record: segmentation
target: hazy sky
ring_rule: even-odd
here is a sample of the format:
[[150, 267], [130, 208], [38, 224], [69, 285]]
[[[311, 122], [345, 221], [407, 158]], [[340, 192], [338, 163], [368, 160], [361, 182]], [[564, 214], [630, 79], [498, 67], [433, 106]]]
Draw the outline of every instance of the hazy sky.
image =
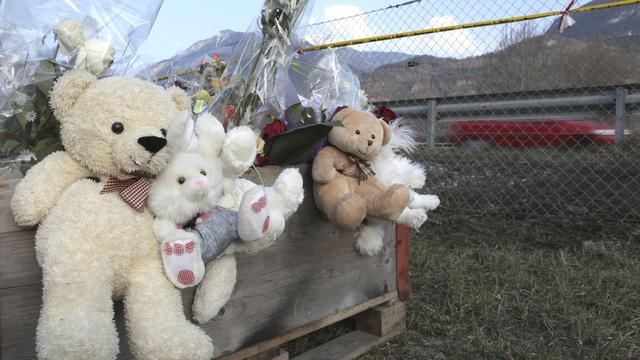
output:
[[[160, 60], [171, 56], [199, 40], [207, 38], [224, 29], [243, 31], [248, 30], [259, 14], [263, 0], [239, 0], [231, 1], [209, 0], [165, 0], [148, 39], [139, 50], [138, 54], [145, 56], [150, 60]], [[342, 29], [341, 37], [349, 38], [414, 29], [455, 24], [486, 19], [519, 15], [540, 11], [561, 10], [569, 0], [546, 0], [542, 1], [514, 0], [507, 2], [503, 0], [424, 0], [418, 7], [426, 11], [411, 18], [394, 19], [377, 17], [373, 18], [361, 17], [351, 26]], [[400, 51], [415, 53], [437, 52], [433, 55], [446, 56], [463, 56], [485, 51], [495, 45], [496, 36], [490, 32], [500, 30], [486, 28], [481, 30], [465, 30], [432, 36], [435, 44], [446, 42], [456, 44], [456, 49], [443, 46], [423, 47], [420, 42], [412, 41], [397, 44], [407, 44]], [[316, 22], [351, 15], [400, 3], [407, 0], [315, 0], [310, 22]], [[580, 0], [579, 4], [588, 2], [588, 0]], [[393, 11], [388, 11], [389, 16], [392, 17]]]

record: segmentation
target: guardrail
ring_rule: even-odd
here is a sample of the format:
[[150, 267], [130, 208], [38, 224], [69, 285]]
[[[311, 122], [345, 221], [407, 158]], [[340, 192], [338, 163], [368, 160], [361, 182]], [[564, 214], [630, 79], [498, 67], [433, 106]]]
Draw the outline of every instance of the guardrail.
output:
[[[413, 117], [417, 115], [425, 119], [426, 136], [426, 145], [430, 148], [435, 147], [435, 130], [436, 122], [450, 117], [475, 117], [485, 115], [497, 116], [523, 112], [540, 113], [547, 117], [552, 116], [554, 112], [564, 114], [574, 112], [583, 112], [591, 108], [596, 108], [600, 110], [609, 108], [615, 111], [615, 123], [616, 145], [620, 145], [623, 141], [625, 122], [625, 113], [627, 109], [635, 108], [640, 109], [640, 92], [629, 94], [629, 88], [638, 88], [638, 84], [621, 86], [601, 88], [588, 88], [591, 92], [596, 90], [600, 91], [600, 95], [587, 94], [577, 95], [540, 97], [515, 100], [490, 100], [494, 99], [503, 99], [511, 94], [499, 94], [468, 96], [463, 98], [458, 97], [425, 99], [403, 100], [376, 102], [375, 105], [382, 105], [392, 108], [398, 116]], [[540, 96], [540, 92], [517, 94], [521, 97], [529, 97]], [[585, 89], [573, 89], [577, 93], [585, 91]], [[475, 101], [481, 97], [488, 100]]]

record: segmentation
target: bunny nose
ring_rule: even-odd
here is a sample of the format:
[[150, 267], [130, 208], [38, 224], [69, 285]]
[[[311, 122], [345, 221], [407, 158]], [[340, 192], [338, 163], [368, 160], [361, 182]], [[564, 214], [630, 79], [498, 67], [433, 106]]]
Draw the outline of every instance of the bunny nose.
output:
[[368, 144], [370, 147], [373, 143], [373, 141], [372, 140], [368, 140]]
[[200, 178], [193, 181], [193, 183], [194, 187], [198, 188], [202, 188], [206, 187], [206, 183], [205, 179]]
[[150, 153], [154, 154], [161, 150], [167, 144], [167, 140], [164, 138], [152, 136], [145, 136], [147, 137], [142, 137], [138, 139], [138, 143], [144, 147], [146, 151], [150, 152]]

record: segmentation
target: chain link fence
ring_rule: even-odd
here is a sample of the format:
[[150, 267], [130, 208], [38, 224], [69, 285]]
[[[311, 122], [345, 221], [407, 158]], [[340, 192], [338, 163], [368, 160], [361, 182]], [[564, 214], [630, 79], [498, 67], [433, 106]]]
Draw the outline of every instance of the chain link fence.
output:
[[[414, 157], [428, 169], [426, 191], [440, 195], [443, 201], [442, 211], [466, 217], [477, 231], [514, 229], [561, 235], [609, 233], [625, 236], [636, 233], [640, 222], [640, 57], [640, 4], [609, 9], [589, 11], [571, 15], [577, 24], [560, 34], [557, 16], [508, 24], [465, 29], [370, 43], [336, 49], [338, 57], [358, 74], [361, 85], [373, 105], [389, 107], [399, 115], [413, 122], [419, 133], [420, 146]], [[567, 0], [528, 1], [435, 1], [412, 1], [365, 13], [355, 6], [345, 5], [340, 9], [344, 17], [312, 24], [304, 29], [305, 37], [315, 45], [364, 37], [561, 10], [567, 6]], [[577, 7], [603, 3], [608, 1], [579, 1]]]

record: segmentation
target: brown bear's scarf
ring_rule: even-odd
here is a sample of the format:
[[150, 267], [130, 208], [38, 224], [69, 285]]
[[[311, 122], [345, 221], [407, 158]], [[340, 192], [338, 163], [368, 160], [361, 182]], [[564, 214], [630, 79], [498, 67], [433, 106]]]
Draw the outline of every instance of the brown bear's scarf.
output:
[[348, 155], [348, 160], [353, 163], [355, 163], [358, 168], [358, 182], [360, 183], [367, 180], [368, 178], [376, 175], [376, 174], [371, 167], [371, 163], [369, 161], [363, 160], [352, 155]]

